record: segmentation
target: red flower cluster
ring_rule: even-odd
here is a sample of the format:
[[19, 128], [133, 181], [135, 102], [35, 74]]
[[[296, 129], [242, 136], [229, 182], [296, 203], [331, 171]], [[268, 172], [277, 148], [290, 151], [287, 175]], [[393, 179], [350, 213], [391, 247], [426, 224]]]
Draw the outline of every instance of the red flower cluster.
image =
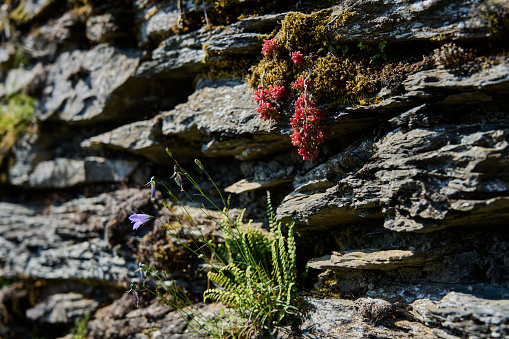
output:
[[295, 112], [292, 118], [290, 119], [292, 128], [291, 139], [293, 145], [299, 147], [298, 153], [303, 157], [303, 160], [314, 160], [319, 154], [318, 145], [323, 143], [328, 133], [324, 126], [319, 125], [325, 115], [325, 110], [317, 108], [315, 102], [305, 93], [299, 96], [299, 97], [295, 103]]
[[297, 51], [292, 53], [292, 58], [291, 56], [292, 61], [296, 64], [301, 64], [303, 61], [303, 54], [299, 51]]
[[277, 106], [277, 100], [281, 99], [285, 96], [286, 92], [285, 87], [278, 85], [272, 85], [268, 88], [264, 89], [262, 85], [259, 85], [257, 90], [254, 93], [253, 99], [259, 104], [259, 107], [256, 109], [259, 114], [259, 117], [265, 120], [272, 119], [279, 119], [280, 115], [275, 106]]
[[310, 82], [309, 79], [299, 78], [297, 80], [291, 83], [291, 85], [292, 89], [299, 90], [297, 91], [304, 92], [305, 90], [305, 85], [308, 86], [309, 86]]
[[263, 45], [262, 48], [262, 54], [265, 56], [269, 56], [273, 54], [278, 48], [278, 47], [273, 39], [269, 40], [265, 40]]

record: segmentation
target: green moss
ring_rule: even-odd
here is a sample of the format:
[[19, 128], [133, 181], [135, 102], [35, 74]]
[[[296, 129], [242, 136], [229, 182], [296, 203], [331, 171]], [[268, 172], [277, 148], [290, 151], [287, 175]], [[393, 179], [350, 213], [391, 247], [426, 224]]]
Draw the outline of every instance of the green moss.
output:
[[87, 313], [80, 319], [76, 322], [75, 326], [72, 330], [72, 339], [86, 339], [88, 336], [88, 332], [87, 325], [90, 318], [90, 315]]
[[[207, 7], [206, 11], [209, 23], [211, 27], [228, 25], [248, 16], [252, 16], [261, 15], [272, 12], [277, 13], [288, 11], [289, 8], [294, 6], [294, 2], [287, 0], [274, 1], [256, 0], [196, 0], [195, 5], [200, 13], [204, 7]], [[203, 5], [205, 1], [206, 6]]]
[[259, 64], [252, 68], [252, 74], [249, 80], [250, 87], [256, 88], [261, 81], [263, 75], [263, 81], [265, 86], [267, 86], [281, 82], [288, 85], [291, 78], [295, 71], [291, 66], [290, 61], [285, 59], [280, 58], [275, 55], [275, 56], [262, 59]]
[[331, 54], [326, 55], [317, 59], [311, 72], [311, 88], [316, 100], [336, 106], [348, 104], [355, 104], [365, 102], [374, 93], [375, 89], [373, 82], [370, 78], [370, 68], [366, 66], [363, 62], [353, 61], [341, 58]]
[[506, 39], [507, 35], [509, 31], [509, 12], [507, 9], [500, 6], [494, 6], [489, 13], [479, 15], [483, 18], [488, 20], [488, 26], [490, 33], [490, 39]]
[[202, 47], [206, 54], [202, 62], [207, 65], [207, 70], [199, 75], [198, 78], [220, 79], [225, 78], [231, 78], [244, 79], [248, 76], [251, 66], [254, 62], [255, 58], [252, 56], [241, 56], [222, 53], [207, 51], [207, 44]]
[[304, 53], [311, 51], [315, 51], [321, 47], [325, 47], [328, 43], [328, 32], [327, 25], [331, 18], [332, 9], [327, 9], [308, 15], [297, 12], [288, 13], [282, 23], [281, 31], [278, 35], [276, 41], [279, 46], [283, 46], [289, 51], [295, 51], [299, 50]]
[[20, 25], [25, 23], [29, 21], [29, 15], [25, 10], [25, 1], [20, 1], [18, 5], [14, 10], [10, 12], [9, 16], [10, 20], [14, 22], [16, 25]]
[[0, 102], [0, 162], [11, 147], [19, 137], [23, 131], [27, 131], [31, 124], [35, 103], [35, 99], [29, 96], [22, 94], [16, 94], [5, 99]]

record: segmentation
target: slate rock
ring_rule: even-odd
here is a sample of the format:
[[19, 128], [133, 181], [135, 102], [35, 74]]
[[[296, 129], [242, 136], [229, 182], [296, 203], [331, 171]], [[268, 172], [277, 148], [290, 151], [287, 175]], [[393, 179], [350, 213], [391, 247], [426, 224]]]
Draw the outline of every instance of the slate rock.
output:
[[[134, 73], [139, 62], [142, 52], [134, 49], [121, 49], [107, 45], [101, 44], [88, 51], [81, 51], [77, 50], [60, 54], [55, 63], [49, 68], [46, 88], [39, 104], [36, 108], [35, 117], [41, 121], [54, 120], [60, 120], [69, 123], [91, 123], [99, 121], [109, 121], [117, 119], [127, 119], [137, 113], [136, 109], [149, 107], [155, 102], [157, 94], [168, 89], [159, 87], [154, 83], [132, 79]], [[158, 102], [163, 106], [175, 99], [169, 98]]]
[[46, 188], [49, 187], [59, 187], [57, 188], [70, 187], [86, 181], [84, 162], [80, 160], [58, 158], [52, 161], [45, 161], [38, 164], [30, 175], [29, 184], [32, 187]]
[[196, 74], [203, 70], [206, 66], [204, 62], [207, 51], [226, 54], [252, 54], [260, 52], [262, 42], [259, 38], [260, 32], [270, 31], [269, 27], [276, 28], [277, 22], [285, 15], [266, 15], [252, 18], [247, 18], [223, 28], [219, 27], [211, 30], [200, 29], [193, 32], [177, 36], [172, 36], [162, 42], [160, 46], [153, 51], [152, 60], [142, 63], [135, 74], [140, 77], [149, 77], [153, 76], [178, 79]]
[[12, 64], [14, 60], [15, 52], [15, 45], [12, 43], [5, 43], [0, 46], [0, 80], [3, 80], [5, 76], [9, 69], [13, 66]]
[[368, 338], [372, 337], [387, 338], [395, 338], [399, 339], [406, 338], [435, 338], [431, 328], [423, 325], [414, 320], [408, 320], [404, 325], [397, 322], [388, 326], [382, 325], [374, 319], [370, 321], [365, 320], [359, 315], [358, 311], [361, 300], [355, 301], [347, 299], [335, 298], [330, 297], [326, 298], [304, 297], [302, 306], [305, 311], [305, 316], [303, 322], [300, 326], [293, 326], [293, 331], [288, 328], [281, 330], [278, 338], [289, 338], [296, 335], [302, 338], [338, 338], [342, 339], [353, 338]]
[[25, 0], [21, 3], [20, 3], [18, 8], [16, 8], [20, 10], [18, 23], [21, 24], [28, 22], [34, 19], [42, 19], [48, 15], [49, 10], [52, 6], [57, 4], [59, 0]]
[[23, 38], [22, 43], [23, 52], [31, 59], [41, 60], [47, 62], [54, 61], [58, 54], [63, 51], [78, 47], [83, 44], [84, 38], [83, 19], [77, 14], [72, 12], [68, 12], [55, 20], [50, 20], [47, 24], [43, 25], [32, 31]]
[[167, 162], [168, 158], [164, 149], [161, 137], [162, 134], [161, 129], [162, 124], [160, 115], [158, 117], [148, 120], [139, 121], [121, 126], [113, 130], [90, 138], [83, 141], [80, 146], [85, 149], [95, 150], [99, 150], [103, 147], [128, 151], [148, 158], [156, 162]]
[[256, 190], [266, 190], [282, 184], [291, 182], [294, 177], [297, 164], [300, 160], [295, 155], [292, 160], [291, 154], [290, 156], [276, 157], [269, 161], [259, 160], [247, 161], [241, 162], [241, 171], [245, 178], [225, 188], [225, 192], [237, 194], [244, 193]]
[[275, 128], [274, 122], [260, 120], [255, 110], [257, 105], [252, 98], [252, 93], [247, 84], [237, 80], [225, 80], [205, 84], [191, 96], [187, 102], [177, 106], [174, 110], [163, 113], [163, 120], [162, 131], [164, 135], [175, 136], [200, 145], [203, 154], [210, 157], [231, 156], [241, 160], [260, 157], [286, 149], [290, 146], [287, 138], [278, 134], [271, 133]]
[[173, 33], [174, 27], [178, 24], [180, 17], [178, 7], [176, 2], [164, 2], [166, 3], [151, 6], [145, 9], [140, 13], [139, 11], [140, 20], [141, 24], [138, 38], [140, 46], [144, 46], [153, 41], [159, 41], [167, 37]]
[[65, 294], [56, 294], [52, 295], [45, 300], [39, 303], [26, 311], [27, 318], [41, 324], [72, 324], [83, 317], [84, 315], [93, 313], [99, 305], [99, 302], [94, 300], [86, 299], [81, 294], [75, 293], [69, 293]]
[[38, 134], [28, 134], [21, 135], [18, 141], [13, 146], [11, 150], [15, 159], [14, 164], [8, 168], [8, 179], [10, 184], [17, 186], [27, 186], [29, 182], [30, 173], [34, 170], [34, 166], [39, 162], [51, 159], [52, 155], [49, 151], [44, 149], [40, 143], [42, 140]]
[[[509, 59], [505, 58], [491, 66], [474, 73], [466, 75], [455, 74], [449, 70], [440, 68], [422, 71], [409, 75], [407, 79], [402, 83], [406, 91], [411, 92], [423, 91], [428, 91], [435, 94], [437, 89], [448, 91], [461, 92], [476, 92], [480, 90], [489, 91], [503, 91], [507, 89], [509, 80]], [[487, 99], [481, 99], [482, 102]], [[471, 96], [473, 93], [469, 93]]]
[[134, 161], [124, 160], [114, 160], [101, 157], [87, 157], [84, 164], [85, 170], [85, 182], [121, 182], [126, 180], [134, 171], [139, 163]]
[[[441, 125], [411, 130], [396, 130], [386, 135], [384, 139], [376, 145], [377, 151], [373, 156], [377, 161], [368, 165], [357, 173], [341, 179], [336, 187], [330, 188], [324, 193], [302, 193], [296, 191], [287, 196], [278, 210], [278, 218], [285, 220], [290, 217], [307, 227], [333, 227], [370, 218], [385, 218], [384, 226], [390, 230], [412, 232], [427, 232], [453, 226], [480, 225], [499, 225], [507, 208], [505, 160], [508, 149], [505, 130], [487, 129], [471, 133], [472, 125]], [[488, 190], [492, 198], [484, 198]], [[363, 175], [371, 179], [366, 180]]]
[[123, 32], [117, 22], [115, 17], [110, 13], [105, 13], [105, 14], [93, 16], [89, 17], [86, 23], [86, 35], [87, 39], [93, 43], [105, 43], [118, 37], [128, 35]]
[[276, 127], [274, 121], [264, 121], [258, 117], [256, 110], [256, 104], [252, 98], [252, 92], [246, 84], [239, 80], [228, 79], [217, 81], [204, 81], [189, 98], [187, 102], [176, 106], [173, 110], [164, 112], [150, 120], [137, 122], [122, 126], [114, 130], [88, 139], [82, 142], [82, 147], [92, 149], [99, 149], [103, 146], [108, 148], [125, 150], [144, 156], [159, 163], [167, 163], [168, 159], [164, 148], [171, 144], [170, 149], [175, 155], [190, 156], [203, 154], [210, 157], [231, 156], [243, 160], [262, 157], [291, 147], [289, 140], [286, 136], [273, 133]]
[[[33, 82], [35, 78], [40, 76], [45, 73], [42, 63], [38, 63], [30, 69], [25, 69], [21, 68], [11, 69], [7, 74], [4, 84], [0, 84], [3, 89], [3, 95], [7, 95], [7, 96], [22, 92], [29, 84]], [[0, 88], [0, 92], [2, 91]]]
[[60, 188], [69, 187], [92, 182], [121, 182], [128, 178], [133, 172], [137, 166], [137, 162], [125, 160], [113, 160], [100, 157], [88, 157], [83, 160], [79, 160], [60, 158], [39, 163], [30, 175], [29, 180], [29, 186], [36, 188], [45, 188], [56, 187]]
[[432, 301], [424, 299], [418, 300], [412, 303], [412, 312], [417, 319], [429, 325], [442, 327], [447, 332], [457, 338], [465, 337], [478, 338], [502, 338], [509, 335], [509, 300], [505, 299], [491, 299], [484, 297], [479, 297], [470, 293], [451, 292], [438, 301]]
[[[173, 311], [168, 305], [156, 302], [150, 305], [132, 310], [123, 316], [119, 317], [112, 317], [109, 313], [113, 311], [112, 309], [104, 309], [98, 311], [99, 315], [96, 319], [89, 322], [87, 326], [90, 338], [102, 338], [116, 336], [128, 337], [129, 335], [133, 337], [145, 339], [152, 338], [198, 338], [202, 335], [197, 335], [187, 323], [186, 319], [182, 318], [178, 311]], [[220, 304], [197, 304], [196, 306], [204, 317], [208, 318], [217, 317], [224, 306]], [[185, 310], [191, 314], [193, 310]]]
[[[339, 43], [360, 41], [365, 42], [373, 42], [385, 40], [402, 42], [407, 41], [427, 41], [436, 39], [445, 40], [462, 40], [487, 38], [491, 35], [489, 18], [478, 15], [482, 13], [489, 13], [489, 1], [470, 1], [466, 0], [453, 2], [427, 1], [403, 3], [388, 1], [380, 1], [366, 0], [360, 1], [351, 0], [342, 2], [339, 6], [333, 8], [332, 16], [341, 24], [333, 29], [336, 36], [340, 36]], [[347, 13], [354, 13], [345, 20], [343, 16]]]
[[423, 266], [429, 261], [436, 259], [436, 255], [428, 252], [420, 252], [408, 250], [386, 250], [382, 251], [376, 250], [361, 250], [357, 251], [334, 252], [332, 255], [327, 255], [319, 258], [313, 259], [308, 262], [308, 266], [315, 269], [371, 269], [390, 270], [405, 266]]
[[[13, 279], [20, 276], [51, 280], [58, 279], [78, 280], [115, 286], [123, 286], [136, 276], [137, 264], [131, 251], [117, 251], [101, 236], [105, 231], [106, 225], [114, 223], [118, 225], [125, 223], [126, 227], [130, 232], [122, 235], [124, 244], [126, 235], [133, 236], [132, 228], [127, 218], [130, 209], [139, 209], [140, 204], [148, 203], [150, 196], [149, 192], [140, 192], [134, 189], [99, 195], [94, 197], [73, 199], [63, 204], [51, 206], [44, 214], [40, 210], [24, 207], [18, 204], [0, 203], [0, 211], [4, 217], [0, 221], [0, 275], [5, 279]], [[125, 209], [127, 210], [122, 219], [115, 220], [115, 216]]]

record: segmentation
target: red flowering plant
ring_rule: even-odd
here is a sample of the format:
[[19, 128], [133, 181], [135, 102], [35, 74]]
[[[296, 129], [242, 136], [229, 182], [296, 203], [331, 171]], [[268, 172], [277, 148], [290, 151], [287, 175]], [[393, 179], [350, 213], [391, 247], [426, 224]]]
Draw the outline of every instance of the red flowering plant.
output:
[[[259, 104], [258, 108], [256, 109], [260, 118], [265, 120], [272, 119], [279, 119], [281, 115], [278, 109], [280, 100], [283, 99], [286, 94], [286, 90], [284, 86], [278, 85], [270, 85], [268, 88], [264, 86], [262, 75], [261, 83], [258, 88], [254, 93], [253, 99]], [[262, 54], [265, 56], [271, 56], [278, 48], [278, 47], [273, 38], [270, 40], [265, 40], [262, 49]]]
[[279, 119], [281, 116], [276, 107], [279, 105], [278, 101], [282, 99], [285, 95], [286, 90], [283, 86], [277, 85], [272, 85], [268, 88], [264, 88], [263, 84], [258, 86], [258, 89], [254, 93], [253, 97], [260, 106], [256, 109], [259, 114], [259, 117], [265, 120], [272, 119]]
[[307, 88], [308, 79], [299, 78], [292, 84], [292, 88], [303, 92], [298, 98], [295, 104], [295, 111], [293, 116], [290, 120], [292, 131], [290, 137], [294, 146], [298, 146], [298, 152], [303, 158], [303, 160], [313, 160], [319, 155], [318, 145], [323, 144], [328, 133], [327, 129], [322, 123], [326, 113], [325, 109], [318, 108], [313, 100], [308, 93]]
[[[302, 156], [304, 160], [315, 160], [319, 153], [318, 146], [324, 142], [328, 132], [323, 123], [326, 113], [324, 109], [318, 108], [310, 94], [308, 88], [310, 82], [309, 75], [306, 79], [302, 77], [291, 83], [291, 88], [299, 95], [294, 104], [295, 108], [294, 114], [290, 119], [290, 123], [292, 130], [290, 135], [292, 144], [298, 147], [298, 153]], [[278, 109], [281, 105], [281, 100], [286, 96], [287, 92], [284, 86], [277, 84], [273, 84], [266, 88], [263, 82], [264, 73], [261, 77], [261, 82], [254, 94], [253, 98], [258, 104], [257, 111], [260, 117], [265, 120], [281, 118], [281, 113]], [[262, 54], [266, 57], [272, 56], [279, 48], [274, 39], [264, 41], [262, 49]], [[300, 65], [304, 63], [304, 54], [300, 51], [291, 52], [291, 59], [294, 65]]]
[[303, 62], [303, 54], [299, 51], [297, 51], [292, 53], [292, 58], [291, 56], [292, 61], [296, 64], [302, 64]]
[[273, 39], [269, 40], [265, 40], [263, 45], [262, 48], [262, 54], [265, 56], [271, 56], [277, 49], [278, 51], [278, 47]]

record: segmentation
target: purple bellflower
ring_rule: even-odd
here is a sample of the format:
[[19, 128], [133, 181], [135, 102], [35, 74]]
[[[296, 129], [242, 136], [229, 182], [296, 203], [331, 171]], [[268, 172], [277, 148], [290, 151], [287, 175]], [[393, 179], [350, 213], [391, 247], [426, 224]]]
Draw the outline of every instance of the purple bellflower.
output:
[[176, 180], [182, 192], [183, 190], [184, 192], [184, 189], [183, 184], [184, 184], [181, 176], [180, 173], [176, 173]]
[[171, 178], [174, 178], [175, 181], [180, 188], [182, 192], [183, 190], [184, 192], [184, 184], [180, 173], [177, 166], [175, 164], [174, 169], [174, 173]]
[[145, 186], [149, 186], [150, 184], [151, 192], [151, 198], [154, 199], [156, 198], [155, 183], [155, 177], [152, 176], [150, 180]]
[[134, 222], [133, 229], [134, 230], [139, 229], [137, 228], [152, 218], [148, 215], [144, 214], [138, 214], [134, 212], [131, 210], [132, 214], [133, 213], [129, 218], [129, 219], [133, 224]]

